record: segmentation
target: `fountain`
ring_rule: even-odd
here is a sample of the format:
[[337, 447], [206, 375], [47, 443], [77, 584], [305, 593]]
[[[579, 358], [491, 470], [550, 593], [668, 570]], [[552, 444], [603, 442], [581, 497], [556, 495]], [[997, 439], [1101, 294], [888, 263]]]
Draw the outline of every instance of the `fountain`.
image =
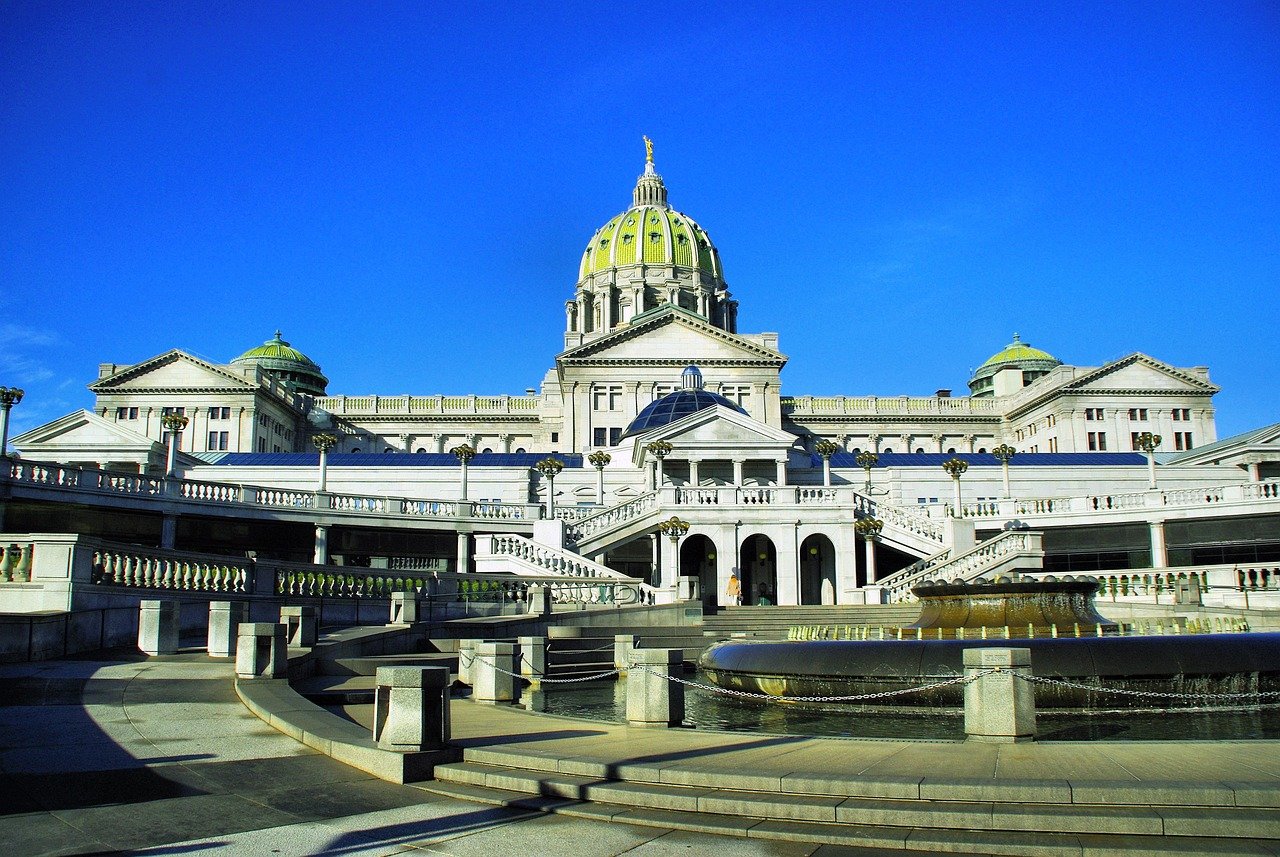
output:
[[[925, 582], [912, 588], [922, 607], [920, 619], [913, 626], [881, 630], [879, 639], [816, 640], [779, 642], [735, 641], [720, 643], [706, 650], [698, 663], [712, 683], [725, 688], [782, 697], [847, 696], [885, 692], [932, 684], [963, 673], [962, 650], [979, 646], [1031, 648], [1033, 675], [1081, 685], [1085, 688], [1043, 683], [1036, 686], [1036, 706], [1045, 709], [1112, 709], [1169, 708], [1178, 703], [1168, 698], [1136, 697], [1124, 691], [1184, 694], [1217, 694], [1280, 691], [1280, 634], [1175, 634], [1167, 636], [1124, 636], [1125, 628], [1098, 615], [1094, 602], [1099, 582], [1088, 577], [1030, 579], [1004, 576], [988, 581]], [[963, 686], [954, 684], [922, 692], [890, 696], [860, 703], [878, 708], [960, 707]], [[1210, 699], [1200, 699], [1202, 705], [1216, 704]]]

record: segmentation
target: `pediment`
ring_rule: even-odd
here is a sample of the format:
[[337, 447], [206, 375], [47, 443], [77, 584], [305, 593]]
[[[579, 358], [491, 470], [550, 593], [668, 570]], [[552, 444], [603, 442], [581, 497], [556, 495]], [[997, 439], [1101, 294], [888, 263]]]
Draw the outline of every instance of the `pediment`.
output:
[[37, 453], [41, 451], [74, 450], [148, 450], [161, 445], [156, 441], [86, 410], [82, 410], [28, 431], [12, 439], [12, 445], [25, 453]]
[[702, 366], [760, 364], [782, 366], [787, 361], [785, 356], [748, 339], [719, 329], [688, 313], [672, 308], [667, 308], [631, 325], [617, 329], [595, 340], [564, 352], [557, 357], [557, 363], [579, 365], [624, 364], [642, 362], [647, 365], [685, 365], [692, 363]]
[[785, 457], [799, 439], [794, 435], [760, 422], [745, 414], [717, 405], [694, 413], [674, 422], [634, 437], [633, 460], [639, 467], [646, 458], [648, 444], [658, 440], [670, 442], [680, 453], [702, 456], [735, 457]]
[[129, 390], [135, 391], [159, 389], [170, 390], [210, 389], [227, 390], [251, 390], [255, 387], [250, 381], [217, 365], [176, 349], [122, 370], [89, 386], [96, 393]]
[[1135, 354], [1103, 366], [1077, 379], [1068, 386], [1074, 392], [1129, 391], [1216, 393], [1219, 388], [1200, 377], [1181, 370], [1142, 354]]

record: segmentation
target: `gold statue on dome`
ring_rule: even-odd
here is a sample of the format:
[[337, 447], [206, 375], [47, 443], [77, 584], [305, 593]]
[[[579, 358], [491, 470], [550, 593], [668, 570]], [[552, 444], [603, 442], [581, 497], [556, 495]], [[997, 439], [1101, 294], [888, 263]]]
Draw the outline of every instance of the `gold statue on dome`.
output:
[[653, 163], [653, 143], [651, 139], [646, 136], [643, 137], [646, 149], [646, 163]]

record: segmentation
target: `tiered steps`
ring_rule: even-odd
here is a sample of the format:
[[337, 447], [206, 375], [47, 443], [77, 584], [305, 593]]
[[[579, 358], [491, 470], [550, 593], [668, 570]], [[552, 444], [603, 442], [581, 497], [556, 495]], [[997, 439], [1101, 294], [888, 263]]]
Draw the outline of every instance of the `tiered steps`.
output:
[[705, 637], [701, 625], [684, 626], [630, 626], [553, 628], [548, 643], [548, 676], [554, 678], [575, 678], [610, 671], [614, 665], [614, 644], [616, 635], [634, 635], [639, 648], [683, 649], [685, 661], [693, 662], [712, 641]]
[[900, 603], [888, 605], [845, 605], [769, 606], [765, 607], [747, 606], [720, 608], [718, 612], [703, 617], [703, 631], [714, 639], [726, 639], [736, 635], [766, 639], [786, 639], [789, 629], [804, 626], [871, 626], [898, 627], [913, 624], [919, 617], [920, 605], [912, 603]]
[[574, 770], [560, 770], [567, 760], [504, 752], [501, 748], [468, 748], [461, 762], [435, 767], [435, 782], [422, 784], [427, 790], [465, 800], [629, 823], [769, 839], [816, 842], [889, 850], [1054, 857], [1085, 854], [1162, 855], [1262, 855], [1280, 853], [1280, 807], [1276, 806], [1277, 791], [1248, 794], [1237, 795], [1237, 805], [1197, 804], [1197, 789], [1183, 788], [1096, 788], [1094, 794], [1076, 795], [1052, 782], [1004, 783], [962, 781], [936, 785], [925, 794], [919, 780], [878, 781], [847, 777], [764, 777], [748, 774], [681, 772], [680, 782], [666, 782], [664, 773], [641, 766], [608, 767], [581, 760]]

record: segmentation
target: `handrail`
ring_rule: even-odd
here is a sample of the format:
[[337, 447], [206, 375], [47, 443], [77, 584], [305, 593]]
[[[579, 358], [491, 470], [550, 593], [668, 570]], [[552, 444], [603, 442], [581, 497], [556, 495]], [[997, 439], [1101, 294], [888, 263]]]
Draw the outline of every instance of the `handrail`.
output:
[[969, 580], [1000, 564], [1008, 557], [1019, 554], [1038, 554], [1043, 557], [1041, 533], [1023, 530], [1009, 530], [1002, 533], [952, 557], [935, 563], [928, 563], [919, 568], [909, 567], [874, 584], [887, 590], [891, 600], [900, 600], [908, 595], [912, 586], [924, 579], [937, 577], [949, 580]]

